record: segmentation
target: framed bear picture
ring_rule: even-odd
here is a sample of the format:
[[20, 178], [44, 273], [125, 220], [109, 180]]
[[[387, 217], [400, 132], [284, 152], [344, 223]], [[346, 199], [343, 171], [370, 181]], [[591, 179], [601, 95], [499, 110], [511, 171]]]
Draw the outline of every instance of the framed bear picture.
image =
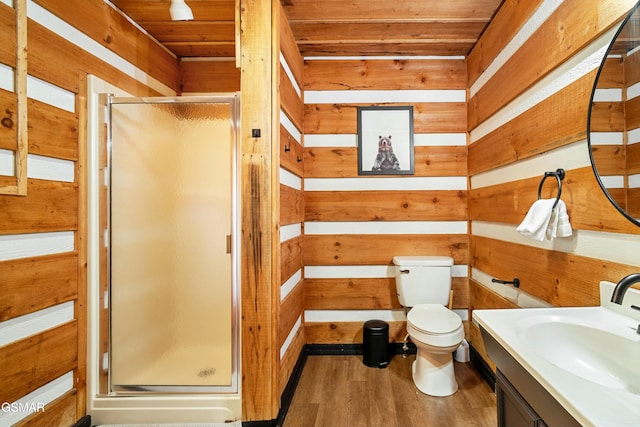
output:
[[384, 107], [357, 107], [358, 133], [358, 175], [394, 175], [401, 174], [414, 175], [414, 153], [413, 106], [386, 106]]

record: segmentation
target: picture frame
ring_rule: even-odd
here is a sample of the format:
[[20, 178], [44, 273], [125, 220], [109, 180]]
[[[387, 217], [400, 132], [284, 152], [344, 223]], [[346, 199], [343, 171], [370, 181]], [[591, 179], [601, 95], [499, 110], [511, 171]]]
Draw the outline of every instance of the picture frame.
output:
[[357, 145], [358, 151], [358, 175], [414, 175], [414, 147], [413, 106], [378, 106], [376, 107], [357, 107], [358, 133]]

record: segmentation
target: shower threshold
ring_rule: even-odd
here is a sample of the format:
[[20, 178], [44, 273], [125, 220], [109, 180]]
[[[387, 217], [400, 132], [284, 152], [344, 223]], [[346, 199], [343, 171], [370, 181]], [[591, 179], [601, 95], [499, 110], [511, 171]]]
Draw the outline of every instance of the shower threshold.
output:
[[202, 394], [221, 393], [228, 394], [230, 391], [228, 386], [201, 386], [187, 385], [183, 386], [171, 385], [112, 385], [112, 391], [109, 395], [116, 395], [121, 396], [145, 394], [155, 394], [159, 393], [170, 394], [183, 394], [187, 393], [192, 394]]

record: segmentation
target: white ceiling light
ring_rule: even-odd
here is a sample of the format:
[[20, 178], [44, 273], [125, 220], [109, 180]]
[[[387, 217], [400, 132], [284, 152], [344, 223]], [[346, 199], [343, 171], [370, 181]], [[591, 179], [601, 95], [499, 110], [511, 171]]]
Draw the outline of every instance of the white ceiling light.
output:
[[171, 0], [170, 11], [171, 19], [174, 21], [181, 21], [192, 20], [194, 19], [193, 14], [191, 9], [185, 2], [185, 0]]

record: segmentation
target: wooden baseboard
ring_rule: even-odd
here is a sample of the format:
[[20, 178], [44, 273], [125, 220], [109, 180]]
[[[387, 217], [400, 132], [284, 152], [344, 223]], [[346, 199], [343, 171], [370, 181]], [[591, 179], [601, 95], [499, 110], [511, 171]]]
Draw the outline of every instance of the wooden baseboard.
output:
[[243, 421], [242, 423], [242, 427], [275, 427], [280, 426], [283, 424], [277, 422], [277, 420], [262, 420], [260, 421]]
[[91, 421], [91, 416], [89, 415], [85, 415], [85, 416], [78, 420], [73, 426], [74, 427], [90, 427], [92, 426]]
[[[308, 355], [363, 355], [363, 344], [306, 344], [302, 350]], [[417, 350], [415, 344], [408, 342], [408, 351], [403, 351], [403, 343], [394, 343], [389, 344], [390, 354], [416, 354]]]

